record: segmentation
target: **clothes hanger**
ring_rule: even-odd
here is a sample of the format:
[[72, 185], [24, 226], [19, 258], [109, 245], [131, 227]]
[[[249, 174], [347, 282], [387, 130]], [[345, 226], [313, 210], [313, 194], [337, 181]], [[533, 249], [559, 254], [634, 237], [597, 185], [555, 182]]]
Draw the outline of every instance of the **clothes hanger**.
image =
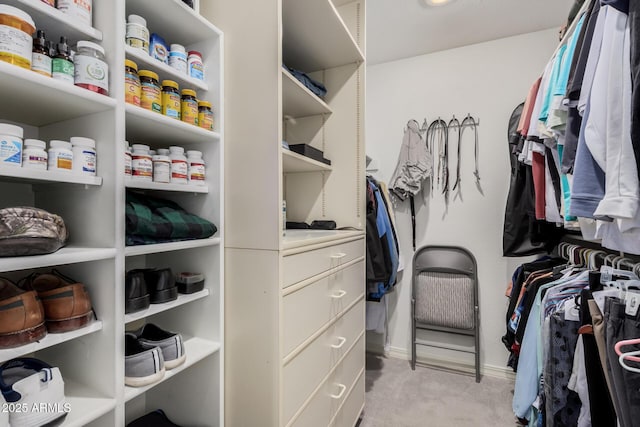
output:
[[640, 355], [640, 351], [631, 351], [633, 352], [624, 353], [620, 355], [618, 360], [620, 364], [623, 368], [624, 369], [631, 372], [640, 373], [640, 369], [632, 367], [623, 362], [626, 360], [628, 360], [636, 362], [640, 362], [640, 358], [634, 356]]
[[640, 345], [640, 338], [636, 338], [634, 339], [622, 340], [617, 342], [614, 347], [615, 352], [619, 356], [626, 356], [631, 360], [635, 362], [640, 362], [640, 357], [633, 357], [632, 353], [640, 354], [640, 351], [627, 352], [627, 353], [622, 352], [621, 348], [626, 346], [633, 345]]

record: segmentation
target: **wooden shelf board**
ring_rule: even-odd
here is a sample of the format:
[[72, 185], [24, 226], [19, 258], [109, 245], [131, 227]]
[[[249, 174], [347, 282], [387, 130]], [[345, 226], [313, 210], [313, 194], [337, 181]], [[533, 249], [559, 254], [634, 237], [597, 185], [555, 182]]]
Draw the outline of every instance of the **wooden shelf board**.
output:
[[126, 108], [126, 129], [128, 141], [132, 144], [147, 141], [154, 144], [166, 144], [170, 145], [178, 143], [182, 144], [187, 143], [212, 143], [220, 140], [220, 133], [209, 131], [187, 123], [127, 103]]
[[78, 383], [65, 379], [65, 395], [70, 408], [70, 411], [61, 426], [64, 427], [82, 427], [93, 421], [112, 410], [116, 407], [116, 400], [111, 398], [104, 397], [99, 393], [83, 384]]
[[331, 109], [326, 103], [307, 88], [300, 82], [287, 70], [282, 68], [283, 114], [289, 115], [293, 117], [304, 117], [321, 114], [328, 114], [333, 113]]
[[157, 244], [147, 245], [129, 246], [125, 248], [125, 256], [134, 256], [165, 252], [181, 250], [202, 247], [219, 245], [222, 239], [215, 237], [211, 238], [192, 240]]
[[6, 361], [15, 358], [39, 351], [74, 339], [94, 333], [101, 330], [103, 326], [102, 321], [96, 320], [83, 328], [65, 333], [48, 333], [42, 340], [14, 348], [0, 350], [0, 362]]
[[161, 183], [135, 180], [130, 178], [125, 178], [125, 188], [150, 190], [161, 191], [182, 192], [204, 194], [208, 193], [209, 189], [208, 185], [203, 186], [199, 186], [187, 184], [181, 184]]
[[364, 56], [336, 9], [330, 0], [283, 0], [283, 61], [288, 66], [306, 72], [311, 72], [364, 61]]
[[70, 45], [75, 45], [76, 41], [91, 39], [95, 41], [102, 41], [103, 36], [102, 32], [84, 23], [53, 7], [46, 4], [41, 0], [5, 0], [2, 3], [16, 7], [28, 13], [35, 22], [37, 29], [44, 30], [48, 40], [52, 40], [59, 41], [61, 35], [68, 38]]
[[0, 272], [5, 272], [40, 268], [61, 265], [103, 260], [115, 258], [116, 252], [116, 248], [98, 248], [75, 246], [71, 245], [62, 248], [55, 252], [50, 254], [19, 257], [8, 257], [0, 258]]
[[82, 175], [71, 173], [62, 172], [47, 170], [40, 170], [23, 167], [16, 168], [8, 167], [0, 167], [0, 180], [23, 182], [30, 183], [34, 182], [41, 183], [64, 183], [95, 186], [100, 186], [103, 182], [101, 177]]
[[163, 379], [155, 383], [142, 387], [133, 387], [125, 386], [125, 390], [124, 394], [126, 402], [144, 393], [150, 389], [160, 384], [187, 369], [203, 359], [219, 351], [221, 347], [220, 343], [196, 337], [192, 337], [184, 341], [186, 360], [182, 365], [171, 370], [167, 370]]
[[203, 289], [202, 291], [191, 294], [179, 294], [176, 300], [161, 304], [151, 304], [148, 309], [128, 314], [125, 315], [125, 325], [135, 321], [149, 317], [154, 315], [192, 302], [209, 296], [210, 292], [208, 289]]
[[5, 62], [0, 61], [0, 91], [3, 95], [3, 99], [11, 101], [0, 103], [0, 117], [4, 120], [10, 120], [36, 126], [40, 126], [111, 109], [115, 109], [116, 103], [115, 99], [69, 84]]
[[283, 172], [288, 173], [312, 172], [325, 171], [332, 171], [332, 166], [315, 160], [284, 148], [281, 148], [283, 159]]
[[127, 45], [125, 48], [126, 58], [136, 62], [139, 69], [150, 69], [158, 74], [161, 80], [168, 79], [176, 81], [180, 85], [180, 89], [193, 89], [207, 91], [209, 86], [204, 81], [193, 78], [184, 73], [182, 73], [166, 64], [152, 57], [140, 49], [137, 49]]

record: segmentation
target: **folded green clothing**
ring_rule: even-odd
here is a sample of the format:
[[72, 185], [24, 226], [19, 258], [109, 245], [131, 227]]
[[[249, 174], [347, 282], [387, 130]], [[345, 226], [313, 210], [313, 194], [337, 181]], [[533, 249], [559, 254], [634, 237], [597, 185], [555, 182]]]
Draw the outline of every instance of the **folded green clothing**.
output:
[[127, 191], [126, 196], [126, 242], [127, 246], [175, 241], [209, 238], [218, 231], [215, 224], [194, 214], [188, 212], [176, 203], [172, 201]]

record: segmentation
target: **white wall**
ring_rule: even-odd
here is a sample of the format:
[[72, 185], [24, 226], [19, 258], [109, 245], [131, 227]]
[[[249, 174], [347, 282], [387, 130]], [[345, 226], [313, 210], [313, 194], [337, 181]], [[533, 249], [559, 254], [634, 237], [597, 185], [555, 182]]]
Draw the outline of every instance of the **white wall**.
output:
[[[543, 31], [367, 67], [366, 153], [375, 159], [379, 167], [376, 177], [388, 183], [395, 168], [405, 125], [409, 119], [416, 119], [421, 124], [425, 116], [430, 123], [439, 116], [448, 122], [454, 113], [460, 120], [468, 113], [479, 119], [479, 168], [483, 195], [474, 185], [473, 132], [469, 129], [465, 131], [461, 150], [462, 200], [454, 198], [452, 192], [447, 212], [441, 193], [419, 196], [417, 200], [417, 247], [429, 244], [459, 245], [473, 251], [478, 263], [480, 293], [481, 361], [487, 367], [506, 367], [507, 352], [500, 340], [504, 332], [504, 317], [507, 300], [503, 293], [514, 268], [523, 260], [502, 258], [502, 232], [504, 209], [509, 181], [509, 163], [507, 143], [507, 124], [512, 110], [525, 98], [532, 83], [539, 76], [557, 44], [557, 29]], [[398, 354], [410, 353], [410, 323], [411, 259], [413, 252], [411, 242], [411, 222], [408, 202], [396, 204], [397, 230], [406, 268], [389, 300], [390, 352]], [[456, 158], [456, 140], [449, 143], [451, 183], [455, 180]], [[381, 342], [379, 335], [368, 333], [368, 348], [375, 349]]]

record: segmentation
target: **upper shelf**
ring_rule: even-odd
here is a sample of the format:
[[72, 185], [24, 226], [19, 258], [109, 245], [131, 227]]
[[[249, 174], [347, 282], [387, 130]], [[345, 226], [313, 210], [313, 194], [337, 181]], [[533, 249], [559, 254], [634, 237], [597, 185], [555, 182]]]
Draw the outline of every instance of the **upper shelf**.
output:
[[221, 241], [220, 237], [209, 237], [211, 238], [163, 243], [146, 245], [128, 246], [125, 249], [125, 256], [135, 256], [181, 250], [220, 245]]
[[204, 81], [192, 78], [186, 74], [182, 73], [166, 64], [152, 57], [140, 49], [137, 49], [130, 46], [125, 46], [126, 55], [127, 59], [133, 60], [137, 64], [139, 69], [150, 69], [155, 72], [158, 73], [161, 80], [168, 79], [176, 81], [180, 85], [180, 89], [194, 89], [208, 91], [208, 86]]
[[115, 108], [116, 104], [115, 99], [69, 84], [5, 62], [0, 61], [0, 91], [5, 102], [0, 103], [0, 118], [36, 126], [40, 126]]
[[364, 62], [364, 56], [335, 7], [330, 0], [283, 0], [283, 61], [288, 66], [306, 72], [311, 72], [357, 62]]
[[303, 117], [321, 114], [327, 114], [332, 113], [331, 108], [321, 99], [313, 93], [300, 82], [288, 71], [283, 68], [282, 70], [283, 114], [295, 117]]
[[60, 36], [65, 36], [73, 44], [79, 40], [91, 39], [97, 41], [102, 41], [102, 32], [75, 19], [55, 8], [46, 4], [41, 0], [6, 0], [1, 3], [12, 5], [28, 13], [35, 22], [37, 29], [44, 30], [46, 35], [49, 40], [59, 41]]
[[127, 138], [130, 143], [148, 142], [155, 145], [160, 144], [167, 144], [172, 145], [178, 142], [182, 144], [189, 143], [206, 143], [220, 140], [220, 134], [199, 127], [134, 105], [126, 104], [126, 128]]
[[178, 43], [187, 46], [205, 39], [209, 39], [212, 35], [218, 36], [223, 33], [215, 26], [187, 6], [180, 0], [126, 0], [126, 16], [133, 14], [139, 15], [146, 19], [148, 28], [150, 33], [156, 32], [168, 43]]
[[189, 184], [163, 183], [148, 181], [140, 181], [129, 178], [125, 178], [125, 187], [128, 188], [161, 191], [180, 192], [205, 194], [209, 192], [208, 184], [201, 186]]
[[283, 168], [283, 172], [288, 173], [310, 172], [327, 171], [332, 171], [332, 166], [315, 160], [284, 148], [281, 147]]
[[65, 172], [60, 172], [52, 170], [41, 170], [24, 167], [16, 168], [12, 167], [10, 168], [0, 168], [0, 181], [4, 181], [28, 183], [64, 183], [97, 186], [102, 185], [102, 178], [97, 176], [89, 176]]

